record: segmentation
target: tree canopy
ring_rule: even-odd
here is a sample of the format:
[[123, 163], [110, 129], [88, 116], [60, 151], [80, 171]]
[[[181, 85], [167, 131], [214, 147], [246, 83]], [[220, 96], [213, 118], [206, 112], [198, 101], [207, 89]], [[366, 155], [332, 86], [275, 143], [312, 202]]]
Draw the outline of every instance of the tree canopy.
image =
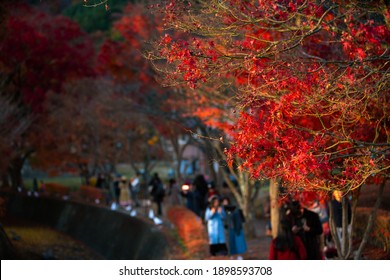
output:
[[[388, 75], [389, 45], [388, 10], [384, 2], [362, 3], [358, 1], [348, 1], [342, 4], [337, 1], [265, 1], [170, 1], [161, 9], [168, 32], [162, 37], [149, 57], [172, 85], [185, 83], [197, 93], [202, 91], [196, 89], [206, 84], [228, 84], [229, 89], [235, 93], [237, 113], [237, 121], [228, 140], [233, 146], [227, 151], [231, 164], [235, 155], [242, 159], [241, 167], [250, 171], [254, 178], [280, 178], [286, 187], [299, 190], [304, 189], [326, 191], [337, 189], [348, 191], [358, 188], [369, 179], [383, 180], [390, 167], [387, 154], [389, 147], [388, 115], [389, 105]], [[222, 94], [217, 90], [206, 94], [214, 97]], [[183, 35], [170, 34], [168, 30], [175, 30]]]

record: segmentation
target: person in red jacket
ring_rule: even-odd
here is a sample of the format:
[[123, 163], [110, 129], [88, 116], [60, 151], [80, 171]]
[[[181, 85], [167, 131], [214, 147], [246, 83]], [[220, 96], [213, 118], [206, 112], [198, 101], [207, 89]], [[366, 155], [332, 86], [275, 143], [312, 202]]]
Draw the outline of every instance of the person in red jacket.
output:
[[289, 220], [283, 217], [280, 222], [279, 228], [278, 235], [272, 242], [270, 247], [270, 251], [269, 260], [305, 260], [307, 257], [306, 249], [300, 237], [293, 234], [291, 224]]

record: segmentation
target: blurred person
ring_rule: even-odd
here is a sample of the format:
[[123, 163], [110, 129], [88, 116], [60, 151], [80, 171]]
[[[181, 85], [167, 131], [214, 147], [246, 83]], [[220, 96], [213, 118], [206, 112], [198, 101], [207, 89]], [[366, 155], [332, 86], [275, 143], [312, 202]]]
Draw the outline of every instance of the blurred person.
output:
[[119, 174], [115, 174], [114, 176], [113, 174], [113, 178], [112, 185], [113, 189], [114, 203], [117, 205], [119, 205], [119, 199], [121, 190], [119, 186], [121, 179], [122, 176]]
[[196, 214], [197, 216], [202, 217], [201, 215], [201, 211], [199, 207], [199, 194], [194, 186], [187, 182], [181, 188], [181, 193], [180, 191], [181, 196], [185, 197], [186, 199], [186, 208], [190, 210]]
[[328, 253], [329, 249], [331, 252], [331, 243], [327, 241], [329, 241], [330, 232], [329, 229], [329, 219], [327, 203], [323, 200], [324, 199], [320, 200], [316, 199], [312, 204], [307, 205], [307, 209], [318, 214], [323, 230], [323, 232], [320, 238], [320, 249], [321, 247], [324, 257]]
[[312, 204], [307, 207], [307, 209], [318, 214], [321, 224], [327, 223], [329, 220], [327, 202], [326, 204], [324, 200], [315, 200]]
[[97, 175], [96, 188], [103, 189], [106, 187], [106, 179], [104, 175], [105, 174], [100, 173]]
[[228, 251], [227, 249], [226, 242], [224, 227], [224, 221], [226, 218], [226, 214], [223, 207], [220, 204], [219, 197], [215, 196], [210, 199], [210, 204], [205, 213], [205, 220], [207, 223], [207, 227], [209, 239], [210, 250], [210, 254], [213, 256], [223, 255], [227, 255]]
[[207, 198], [210, 199], [211, 197], [216, 195], [219, 196], [219, 193], [218, 192], [213, 185], [209, 184], [208, 187], [208, 191]]
[[135, 177], [132, 178], [130, 182], [130, 187], [131, 197], [135, 207], [139, 207], [140, 205], [138, 197], [139, 191], [140, 193], [141, 177], [141, 173], [139, 172], [137, 172], [135, 176]]
[[323, 259], [322, 254], [320, 237], [323, 232], [322, 224], [321, 223], [318, 214], [307, 209], [302, 207], [298, 201], [293, 201], [288, 208], [285, 213], [291, 218], [292, 224], [292, 232], [300, 237], [303, 242], [305, 246], [308, 260], [319, 260]]
[[129, 205], [130, 203], [129, 184], [126, 176], [122, 176], [119, 183], [120, 194], [119, 197], [119, 204], [124, 207]]
[[170, 198], [170, 201], [171, 205], [181, 205], [181, 196], [180, 194], [181, 190], [179, 186], [174, 178], [171, 178], [168, 183], [168, 194]]
[[306, 250], [301, 238], [293, 233], [292, 228], [291, 220], [286, 218], [281, 212], [281, 219], [279, 223], [279, 228], [277, 238], [273, 239], [270, 247], [269, 260], [306, 260], [307, 256]]
[[162, 215], [162, 203], [165, 195], [165, 191], [164, 186], [158, 174], [159, 173], [154, 173], [154, 174], [149, 184], [151, 187], [151, 191], [150, 193], [157, 207], [157, 215], [160, 216]]
[[[245, 222], [245, 218], [241, 209], [231, 204], [230, 200], [227, 196], [222, 199], [222, 204], [227, 215], [226, 222], [228, 234], [228, 244], [229, 254], [234, 255], [244, 254], [247, 250], [247, 244], [245, 239], [243, 223]], [[237, 259], [243, 259], [240, 255]]]
[[193, 182], [193, 185], [195, 188], [196, 193], [197, 191], [196, 200], [198, 204], [198, 207], [200, 211], [200, 216], [202, 216], [203, 218], [206, 209], [208, 200], [207, 199], [208, 188], [208, 184], [204, 176], [205, 175], [200, 174], [195, 177], [195, 178]]
[[37, 178], [34, 178], [33, 180], [33, 184], [32, 191], [34, 192], [38, 192], [39, 189], [38, 182]]

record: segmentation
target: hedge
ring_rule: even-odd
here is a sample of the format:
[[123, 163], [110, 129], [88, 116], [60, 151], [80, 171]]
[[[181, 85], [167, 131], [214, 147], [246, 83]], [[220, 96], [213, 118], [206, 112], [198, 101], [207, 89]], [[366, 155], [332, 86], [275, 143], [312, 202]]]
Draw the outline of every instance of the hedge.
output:
[[208, 240], [206, 231], [201, 219], [197, 216], [191, 211], [186, 208], [179, 206], [174, 206], [168, 209], [168, 217], [170, 221], [174, 224], [177, 230], [179, 236], [183, 242], [187, 250], [187, 256], [192, 259], [203, 259], [207, 255], [208, 249]]

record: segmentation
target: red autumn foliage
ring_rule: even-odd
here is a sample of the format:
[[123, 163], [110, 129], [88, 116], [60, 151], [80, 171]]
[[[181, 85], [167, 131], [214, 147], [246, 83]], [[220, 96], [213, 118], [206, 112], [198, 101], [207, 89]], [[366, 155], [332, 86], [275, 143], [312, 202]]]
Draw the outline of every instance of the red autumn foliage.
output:
[[5, 31], [0, 48], [0, 69], [2, 69], [2, 75], [8, 75], [10, 79], [7, 90], [8, 94], [13, 94], [15, 99], [21, 98], [22, 102], [31, 108], [34, 112], [41, 111], [46, 94], [49, 90], [59, 92], [63, 83], [71, 79], [76, 79], [94, 74], [92, 68], [94, 51], [91, 41], [75, 22], [63, 16], [51, 16], [25, 5], [17, 4], [11, 6], [5, 22]]
[[49, 195], [51, 196], [58, 197], [62, 198], [64, 196], [68, 196], [70, 193], [70, 188], [57, 183], [46, 183], [45, 186], [44, 193]]
[[7, 12], [2, 20], [3, 28], [1, 33], [0, 56], [0, 78], [1, 82], [0, 91], [1, 97], [17, 109], [5, 120], [16, 128], [22, 127], [22, 130], [15, 129], [17, 137], [13, 135], [0, 143], [1, 151], [5, 156], [1, 158], [1, 165], [7, 167], [0, 171], [4, 179], [6, 174], [11, 180], [11, 184], [15, 187], [22, 185], [21, 170], [24, 163], [34, 152], [38, 145], [52, 146], [52, 137], [40, 131], [47, 121], [47, 109], [45, 105], [47, 98], [48, 92], [60, 94], [65, 83], [87, 76], [94, 76], [94, 51], [92, 42], [76, 23], [65, 17], [49, 15], [25, 4], [15, 3], [11, 5], [6, 4]]
[[85, 185], [81, 185], [78, 191], [80, 195], [81, 199], [91, 202], [96, 202], [94, 201], [98, 200], [101, 202], [103, 202], [105, 198], [105, 191], [104, 191], [93, 186]]
[[130, 117], [126, 110], [127, 103], [114, 97], [111, 83], [96, 79], [81, 79], [64, 86], [63, 95], [50, 94], [46, 103], [48, 110], [47, 125], [39, 130], [35, 137], [45, 137], [45, 142], [35, 144], [36, 155], [31, 163], [46, 170], [73, 170], [77, 168], [86, 178], [92, 175], [83, 173], [89, 173], [88, 166], [95, 165], [101, 172], [105, 171], [104, 167], [117, 161], [119, 157], [116, 142], [126, 143], [126, 136], [121, 132], [126, 127], [126, 122]]
[[147, 43], [159, 34], [161, 23], [159, 17], [153, 16], [143, 4], [130, 3], [125, 9], [123, 15], [114, 25], [113, 30], [116, 40], [106, 40], [101, 47], [98, 58], [98, 71], [103, 75], [111, 79], [116, 86], [116, 93], [118, 98], [123, 99], [129, 104], [127, 111], [134, 114], [131, 120], [126, 125], [130, 136], [125, 148], [132, 162], [144, 162], [145, 166], [152, 166], [147, 161], [151, 159], [160, 159], [165, 156], [161, 144], [160, 134], [170, 135], [171, 131], [172, 103], [168, 103], [170, 93], [161, 87], [155, 78], [155, 71], [143, 55]]
[[[188, 35], [179, 40], [177, 36], [163, 35], [156, 46], [154, 61], [166, 60], [165, 79], [174, 83], [185, 82], [188, 87], [203, 90], [205, 84], [214, 84], [213, 91], [208, 93], [209, 101], [227, 93], [223, 84], [228, 84], [239, 102], [236, 106], [241, 112], [228, 140], [232, 146], [227, 152], [230, 159], [229, 166], [233, 166], [237, 158], [241, 159], [240, 166], [251, 173], [254, 178], [280, 178], [285, 186], [291, 190], [328, 191], [333, 189], [354, 190], [373, 178], [380, 181], [390, 168], [387, 152], [388, 148], [388, 104], [389, 93], [386, 78], [390, 32], [386, 24], [388, 9], [379, 3], [372, 3], [377, 9], [375, 13], [368, 11], [364, 5], [357, 3], [342, 6], [331, 1], [326, 6], [316, 1], [280, 1], [262, 0], [255, 3], [251, 1], [212, 1], [203, 4], [188, 2], [192, 5], [172, 0], [160, 10], [165, 17], [166, 28], [186, 31]], [[216, 114], [209, 110], [204, 116]], [[226, 116], [226, 112], [221, 111], [221, 116]]]
[[116, 82], [128, 84], [132, 84], [133, 91], [136, 91], [141, 94], [136, 95], [132, 94], [131, 98], [144, 98], [143, 94], [146, 94], [151, 90], [156, 90], [157, 86], [154, 77], [154, 73], [150, 66], [142, 54], [145, 47], [145, 43], [153, 38], [158, 32], [160, 23], [158, 18], [153, 17], [142, 4], [130, 4], [123, 10], [123, 16], [115, 23], [113, 28], [117, 35], [116, 36], [120, 35], [120, 38], [116, 40], [106, 40], [103, 44], [100, 50], [97, 67], [101, 74], [110, 74]]
[[174, 206], [168, 209], [168, 217], [170, 221], [174, 224], [178, 232], [179, 236], [183, 242], [187, 250], [188, 257], [195, 259], [202, 259], [208, 251], [208, 243], [206, 231], [204, 227], [200, 218], [196, 216], [193, 212], [183, 207], [178, 206]]

